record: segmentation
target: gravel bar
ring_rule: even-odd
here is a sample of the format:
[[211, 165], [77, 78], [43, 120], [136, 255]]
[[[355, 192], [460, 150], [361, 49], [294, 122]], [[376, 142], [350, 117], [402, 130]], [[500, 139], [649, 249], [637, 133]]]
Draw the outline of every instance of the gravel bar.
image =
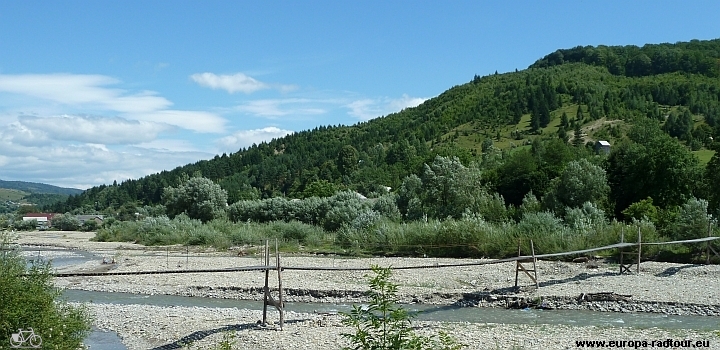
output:
[[[404, 302], [489, 307], [502, 307], [525, 301], [541, 301], [541, 307], [619, 312], [647, 312], [686, 315], [720, 315], [720, 266], [642, 262], [640, 273], [618, 275], [619, 266], [599, 260], [592, 264], [540, 261], [537, 266], [540, 288], [536, 290], [526, 276], [520, 276], [521, 288], [514, 288], [515, 263], [393, 271], [392, 280], [399, 285], [399, 294]], [[286, 317], [288, 323], [282, 332], [257, 327], [256, 322], [261, 316], [254, 310], [90, 304], [98, 327], [118, 332], [129, 349], [177, 349], [181, 343], [192, 343], [191, 349], [211, 348], [233, 333], [237, 349], [334, 349], [346, 344], [340, 334], [349, 330], [340, 325], [338, 316], [290, 313]], [[92, 242], [93, 232], [45, 232], [22, 233], [17, 243], [78, 249], [97, 254], [98, 260], [60, 268], [57, 272], [141, 271], [232, 268], [263, 265], [257, 247], [241, 247], [224, 253], [192, 247], [186, 255], [186, 247], [146, 247], [132, 243]], [[575, 349], [574, 339], [711, 339], [719, 349], [718, 335], [690, 330], [676, 330], [557, 326], [416, 322], [420, 332], [430, 332], [442, 328], [454, 335], [471, 349], [537, 348], [542, 349]], [[261, 300], [265, 274], [257, 271], [212, 273], [78, 277], [55, 278], [55, 284], [62, 288], [97, 291], [159, 294], [253, 300]], [[341, 303], [365, 301], [366, 280], [364, 271], [310, 271], [284, 270], [283, 275], [284, 300], [290, 302], [318, 302]], [[382, 257], [374, 258], [343, 258], [332, 255], [303, 256], [296, 254], [281, 257], [283, 266], [312, 267], [426, 266], [478, 262], [484, 260], [466, 259]], [[578, 301], [580, 296], [594, 293], [612, 293], [630, 297], [623, 300]], [[116, 264], [102, 264], [103, 257], [116, 260]], [[271, 287], [278, 285], [276, 275], [271, 272]]]

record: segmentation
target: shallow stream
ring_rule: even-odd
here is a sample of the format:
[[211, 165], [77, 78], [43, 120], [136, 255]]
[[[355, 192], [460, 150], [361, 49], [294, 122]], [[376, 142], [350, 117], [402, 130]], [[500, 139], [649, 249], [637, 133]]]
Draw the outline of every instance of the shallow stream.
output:
[[[414, 304], [405, 306], [408, 310], [417, 313], [417, 320], [456, 322], [521, 324], [555, 324], [579, 326], [628, 327], [646, 328], [716, 330], [720, 327], [720, 317], [700, 316], [682, 316], [646, 313], [619, 313], [576, 310], [536, 310], [530, 309], [520, 310], [492, 308], [445, 306]], [[254, 301], [161, 295], [144, 295], [125, 293], [98, 292], [75, 290], [65, 290], [63, 294], [67, 301], [118, 304], [130, 304], [218, 308], [237, 308], [257, 310], [262, 309], [262, 302]], [[23, 247], [23, 254], [29, 261], [37, 258], [52, 259], [53, 267], [64, 267], [93, 260], [102, 261], [102, 256], [83, 251], [41, 247]], [[85, 343], [92, 349], [126, 350], [117, 333], [94, 329]], [[347, 312], [352, 308], [350, 304], [306, 303], [286, 303], [286, 311], [310, 313], [314, 312], [325, 313]]]
[[[417, 320], [455, 322], [522, 324], [557, 324], [579, 326], [597, 326], [678, 329], [714, 330], [720, 328], [720, 317], [702, 316], [682, 316], [647, 313], [622, 313], [575, 310], [544, 310], [526, 309], [522, 310], [495, 308], [444, 306], [416, 304], [405, 305], [405, 308], [417, 314]], [[236, 308], [256, 310], [262, 310], [262, 301], [255, 301], [162, 295], [145, 295], [125, 293], [98, 292], [74, 290], [65, 290], [64, 295], [69, 301], [117, 304], [125, 305], [129, 304], [218, 308]], [[306, 303], [288, 303], [285, 310], [306, 313], [329, 313], [346, 312], [352, 309], [352, 304]]]

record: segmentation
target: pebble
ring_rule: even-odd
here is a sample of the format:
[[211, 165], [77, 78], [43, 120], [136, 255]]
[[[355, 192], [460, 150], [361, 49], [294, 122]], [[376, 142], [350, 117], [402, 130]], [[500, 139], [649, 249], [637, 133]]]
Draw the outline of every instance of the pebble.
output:
[[[464, 306], [505, 307], [507, 298], [540, 299], [544, 307], [562, 309], [580, 309], [623, 313], [644, 312], [681, 315], [703, 315], [720, 316], [720, 266], [642, 262], [640, 274], [618, 275], [618, 266], [600, 262], [598, 269], [588, 270], [584, 265], [552, 261], [539, 261], [537, 266], [540, 287], [537, 291], [526, 276], [520, 275], [520, 288], [514, 288], [515, 263], [445, 268], [430, 268], [394, 271], [392, 281], [398, 284], [401, 301], [408, 303], [454, 304]], [[285, 330], [277, 333], [274, 326], [259, 329], [254, 322], [262, 318], [260, 311], [237, 309], [97, 304], [88, 305], [94, 314], [96, 327], [118, 332], [129, 349], [182, 348], [181, 343], [193, 343], [192, 349], [216, 349], [226, 331], [234, 332], [237, 349], [336, 349], [348, 344], [340, 333], [352, 331], [340, 324], [340, 316], [287, 313]], [[711, 339], [717, 346], [719, 337], [714, 333], [680, 330], [580, 327], [557, 325], [517, 325], [428, 322], [413, 322], [419, 332], [435, 332], [441, 328], [467, 345], [467, 349], [526, 348], [559, 349], [574, 348], [573, 339], [666, 339]], [[57, 287], [98, 291], [177, 295], [254, 300], [261, 300], [265, 274], [253, 272], [208, 273], [55, 278]], [[169, 260], [164, 247], [160, 250], [131, 244], [89, 242], [90, 233], [67, 233], [67, 239], [59, 240], [46, 233], [31, 233], [20, 238], [19, 244], [45, 244], [85, 250], [104, 256], [122, 256], [113, 271], [149, 271], [169, 269], [204, 269], [262, 265], [260, 256], [238, 256], [232, 252], [192, 252], [186, 258], [185, 250], [171, 251]], [[284, 270], [283, 275], [284, 300], [290, 302], [358, 303], [366, 301], [367, 271], [308, 271]], [[325, 256], [281, 256], [282, 266], [352, 267], [387, 266], [427, 266], [481, 262], [475, 259], [373, 257], [369, 259], [347, 259], [331, 255]], [[629, 301], [577, 302], [580, 293], [612, 292], [632, 296]], [[99, 261], [63, 268], [62, 272], [94, 270], [101, 266]], [[277, 274], [270, 272], [270, 288], [277, 287]]]

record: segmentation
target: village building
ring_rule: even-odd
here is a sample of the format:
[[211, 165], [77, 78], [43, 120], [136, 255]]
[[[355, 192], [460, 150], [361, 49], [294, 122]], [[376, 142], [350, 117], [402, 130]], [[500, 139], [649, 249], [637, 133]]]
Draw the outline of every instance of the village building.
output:
[[595, 144], [594, 148], [596, 153], [601, 154], [599, 153], [605, 154], [609, 154], [611, 149], [611, 146], [609, 142], [604, 140], [600, 140], [595, 143]]
[[54, 216], [58, 214], [54, 213], [27, 213], [23, 215], [23, 221], [27, 221], [36, 220], [37, 222], [37, 229], [46, 229], [52, 227], [52, 223], [51, 221]]
[[84, 223], [90, 220], [95, 221], [98, 226], [102, 225], [104, 221], [104, 215], [76, 215], [76, 218], [80, 221], [81, 225], [82, 225], [86, 224]]

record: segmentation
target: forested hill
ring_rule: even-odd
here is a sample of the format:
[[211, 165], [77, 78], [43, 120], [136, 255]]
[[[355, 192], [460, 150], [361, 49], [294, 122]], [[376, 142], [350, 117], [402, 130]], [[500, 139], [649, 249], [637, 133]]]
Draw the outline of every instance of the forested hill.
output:
[[41, 183], [36, 183], [20, 181], [8, 181], [0, 180], [0, 213], [14, 212], [23, 205], [35, 205], [34, 210], [38, 210], [38, 207], [51, 205], [60, 202], [61, 205], [70, 195], [78, 195], [84, 191], [72, 188], [64, 188]]
[[75, 195], [82, 193], [83, 191], [79, 189], [59, 187], [42, 183], [38, 183], [19, 181], [10, 181], [0, 180], [0, 188], [5, 189], [17, 190], [30, 193], [41, 194]]
[[[406, 176], [422, 173], [424, 163], [431, 163], [435, 155], [456, 156], [466, 165], [474, 160], [484, 163], [486, 186], [502, 195], [508, 203], [518, 205], [529, 190], [541, 196], [550, 180], [558, 176], [563, 166], [572, 159], [586, 157], [587, 146], [601, 138], [614, 144], [638, 142], [627, 137], [630, 127], [640, 121], [655, 123], [685, 147], [707, 158], [711, 155], [712, 138], [720, 138], [720, 39], [635, 47], [580, 47], [557, 51], [537, 61], [526, 70], [473, 78], [470, 82], [456, 86], [414, 108], [350, 126], [325, 126], [296, 133], [229, 154], [118, 184], [95, 187], [50, 208], [57, 212], [104, 210], [158, 204], [165, 187], [175, 186], [180, 175], [198, 173], [219, 183], [228, 193], [228, 201], [279, 196], [298, 198], [331, 193], [339, 189], [351, 189], [367, 195], [388, 186], [397, 190]], [[511, 167], [514, 162], [527, 168], [527, 174]]]
[[560, 49], [548, 55], [534, 63], [530, 68], [541, 68], [569, 63], [583, 63], [607, 68], [611, 74], [629, 76], [645, 76], [677, 72], [705, 75], [711, 77], [720, 77], [720, 39], [704, 41], [695, 40], [673, 44], [649, 44], [642, 47], [632, 46], [580, 46], [570, 49]]

